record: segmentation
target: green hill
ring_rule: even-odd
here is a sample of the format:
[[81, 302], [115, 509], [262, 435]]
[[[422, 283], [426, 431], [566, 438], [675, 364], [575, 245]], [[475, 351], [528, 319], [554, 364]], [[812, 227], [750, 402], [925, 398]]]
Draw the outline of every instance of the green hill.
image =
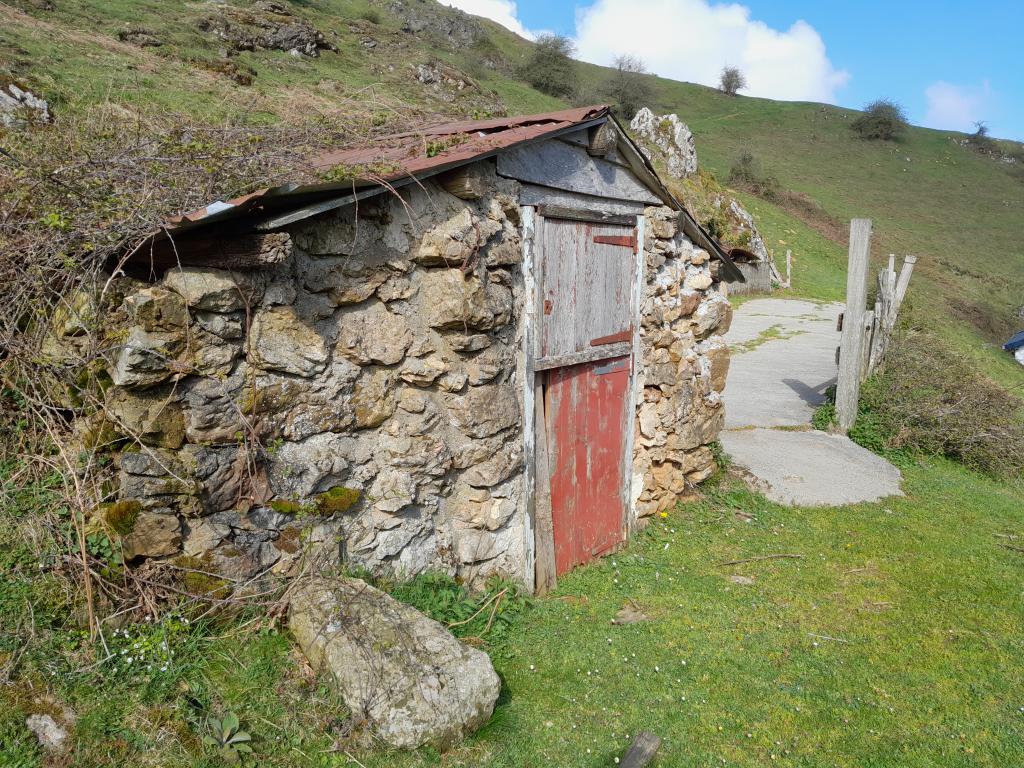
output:
[[[559, 108], [565, 103], [531, 89], [515, 73], [530, 54], [531, 44], [493, 23], [423, 0], [373, 4], [364, 0], [305, 0], [301, 2], [169, 3], [165, 0], [24, 0], [0, 9], [0, 79], [25, 83], [49, 100], [57, 118], [106, 99], [189, 113], [205, 120], [273, 121], [346, 108], [374, 112], [379, 120], [413, 121], [432, 115], [481, 116], [500, 112], [523, 113]], [[726, 96], [711, 88], [652, 77], [657, 112], [677, 112], [695, 132], [701, 163], [723, 180], [741, 151], [750, 151], [802, 204], [778, 205], [745, 197], [774, 249], [795, 251], [796, 293], [834, 299], [843, 293], [844, 223], [853, 216], [869, 216], [875, 223], [874, 255], [912, 253], [921, 257], [911, 301], [959, 347], [972, 354], [989, 374], [1006, 385], [1020, 385], [1019, 369], [995, 346], [1024, 323], [1024, 251], [1017, 231], [1024, 218], [1024, 171], [961, 145], [964, 135], [913, 127], [901, 142], [868, 142], [857, 139], [849, 127], [854, 111], [823, 105]], [[272, 35], [267, 25], [306, 25], [321, 34], [323, 46], [315, 57], [260, 48], [260, 36]], [[599, 101], [607, 69], [580, 63], [580, 101]]]

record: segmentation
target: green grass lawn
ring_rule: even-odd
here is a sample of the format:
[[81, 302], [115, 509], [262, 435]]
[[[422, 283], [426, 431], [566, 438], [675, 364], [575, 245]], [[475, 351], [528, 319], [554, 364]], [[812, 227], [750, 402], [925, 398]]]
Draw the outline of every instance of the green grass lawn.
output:
[[[781, 508], [723, 478], [711, 484], [703, 500], [685, 504], [653, 524], [622, 552], [563, 578], [555, 594], [535, 602], [490, 651], [505, 686], [492, 722], [464, 746], [441, 757], [430, 749], [410, 754], [368, 753], [337, 739], [343, 710], [330, 692], [307, 673], [283, 633], [210, 625], [183, 634], [179, 660], [149, 683], [125, 673], [76, 675], [53, 660], [54, 677], [38, 681], [78, 709], [79, 758], [70, 765], [218, 765], [199, 743], [204, 711], [235, 711], [252, 734], [259, 765], [468, 766], [610, 766], [639, 729], [652, 730], [665, 740], [655, 766], [763, 765], [822, 766], [1007, 766], [1024, 764], [1024, 630], [1023, 553], [1007, 548], [1024, 543], [1024, 490], [991, 481], [943, 461], [904, 464], [906, 497], [838, 509]], [[0, 763], [21, 766], [41, 765], [23, 729], [25, 690], [0, 719]], [[611, 625], [618, 609], [632, 599], [651, 620], [621, 627]], [[721, 566], [728, 561], [780, 553], [802, 557]]]

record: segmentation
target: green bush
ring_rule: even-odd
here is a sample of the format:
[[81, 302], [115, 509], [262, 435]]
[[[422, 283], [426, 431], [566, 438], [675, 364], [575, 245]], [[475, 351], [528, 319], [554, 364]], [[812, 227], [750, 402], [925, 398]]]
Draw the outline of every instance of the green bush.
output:
[[531, 56], [520, 72], [522, 78], [532, 86], [543, 93], [557, 97], [568, 97], [575, 93], [577, 82], [575, 64], [572, 59], [575, 50], [574, 45], [569, 38], [554, 34], [545, 34], [538, 37]]
[[851, 127], [861, 138], [869, 140], [895, 140], [901, 137], [908, 126], [907, 118], [902, 107], [894, 101], [887, 99], [879, 99], [867, 105], [864, 109], [863, 114], [851, 123]]
[[906, 451], [952, 458], [973, 469], [997, 477], [1018, 478], [1024, 474], [1024, 402], [980, 374], [969, 359], [945, 346], [936, 335], [922, 330], [905, 330], [896, 334], [881, 372], [867, 381], [862, 389], [858, 418], [849, 436], [860, 444], [879, 453]]

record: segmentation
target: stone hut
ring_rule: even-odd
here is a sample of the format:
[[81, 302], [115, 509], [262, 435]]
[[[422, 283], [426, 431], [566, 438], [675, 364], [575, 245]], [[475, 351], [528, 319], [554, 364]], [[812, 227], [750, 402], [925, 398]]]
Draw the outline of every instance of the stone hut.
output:
[[384, 140], [372, 147], [335, 152], [317, 162], [327, 184], [276, 187], [179, 217], [128, 258], [124, 302], [111, 320], [121, 340], [110, 354], [106, 417], [117, 430], [138, 440], [118, 457], [119, 499], [138, 513], [123, 542], [127, 557], [192, 557], [231, 574], [295, 573], [301, 552], [319, 543], [356, 568], [403, 577], [438, 568], [474, 584], [497, 573], [542, 591], [569, 568], [618, 547], [642, 519], [665, 509], [715, 468], [710, 446], [721, 430], [731, 308], [719, 281], [739, 275], [729, 258], [660, 182], [649, 162], [603, 106], [543, 115], [438, 126]]

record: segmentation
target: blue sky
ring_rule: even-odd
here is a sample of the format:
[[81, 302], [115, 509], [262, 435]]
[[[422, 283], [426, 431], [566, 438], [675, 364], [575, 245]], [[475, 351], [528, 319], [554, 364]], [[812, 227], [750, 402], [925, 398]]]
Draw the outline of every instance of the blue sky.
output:
[[667, 77], [711, 84], [723, 64], [740, 65], [752, 83], [747, 93], [775, 98], [823, 101], [858, 108], [875, 97], [892, 97], [904, 106], [913, 123], [934, 127], [970, 131], [975, 120], [985, 120], [995, 136], [1024, 140], [1024, 39], [1024, 0], [938, 1], [798, 2], [794, 0], [752, 0], [731, 4], [693, 0], [443, 0], [464, 9], [528, 31], [554, 31], [577, 40], [580, 58], [605, 65], [620, 51], [639, 55], [653, 72]]

